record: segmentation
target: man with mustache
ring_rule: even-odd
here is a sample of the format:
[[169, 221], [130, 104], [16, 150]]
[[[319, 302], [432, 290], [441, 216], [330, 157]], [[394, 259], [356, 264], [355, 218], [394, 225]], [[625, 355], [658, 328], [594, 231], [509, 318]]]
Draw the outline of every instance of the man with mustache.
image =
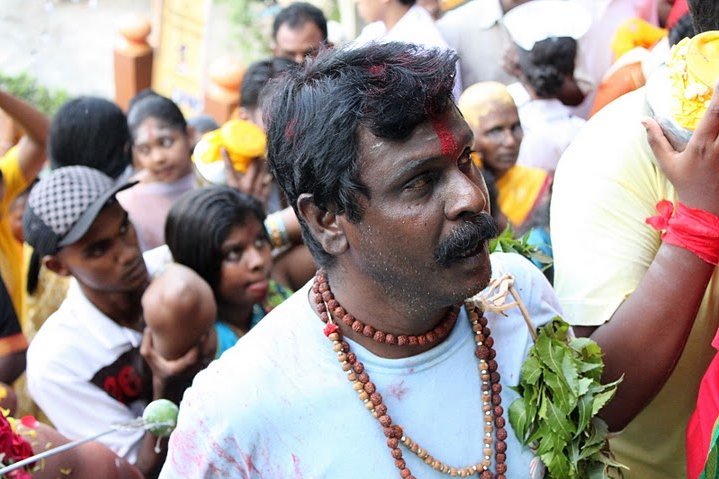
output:
[[[55, 170], [32, 189], [23, 218], [25, 238], [42, 259], [43, 265], [58, 275], [74, 277], [69, 294], [57, 311], [50, 316], [33, 340], [27, 354], [28, 387], [32, 396], [60, 433], [70, 439], [86, 438], [107, 430], [114, 424], [129, 422], [141, 415], [146, 404], [153, 399], [168, 397], [170, 380], [198, 359], [195, 348], [176, 361], [164, 361], [154, 350], [142, 317], [141, 297], [148, 284], [149, 276], [134, 229], [126, 213], [115, 199], [115, 194], [133, 184], [117, 184], [109, 177], [97, 170], [83, 166], [69, 166]], [[133, 428], [101, 437], [100, 441], [135, 466], [147, 477], [155, 477], [162, 457], [156, 450], [156, 439], [151, 433]]]
[[520, 255], [487, 252], [487, 240], [498, 233], [489, 212], [485, 183], [470, 157], [473, 134], [451, 99], [456, 54], [390, 42], [356, 49], [326, 52], [300, 70], [289, 72], [275, 88], [268, 112], [269, 161], [274, 174], [300, 218], [305, 242], [322, 268], [314, 279], [273, 311], [241, 341], [199, 375], [184, 397], [161, 478], [241, 477], [246, 478], [414, 478], [439, 478], [446, 474], [463, 477], [512, 478], [542, 477], [542, 468], [530, 450], [521, 446], [507, 420], [506, 410], [517, 395], [512, 389], [533, 339], [517, 308], [483, 313], [463, 300], [480, 292], [492, 278], [510, 272], [536, 326], [560, 313], [554, 293], [542, 274]]

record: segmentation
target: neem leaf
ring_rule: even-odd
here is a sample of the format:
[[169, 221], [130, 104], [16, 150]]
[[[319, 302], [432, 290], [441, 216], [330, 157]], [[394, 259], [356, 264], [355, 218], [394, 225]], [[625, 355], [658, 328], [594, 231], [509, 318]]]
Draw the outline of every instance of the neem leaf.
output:
[[590, 387], [595, 381], [591, 378], [582, 378], [578, 380], [577, 395], [581, 396], [588, 392], [588, 391]]
[[579, 413], [578, 418], [577, 427], [575, 437], [585, 431], [590, 422], [591, 417], [592, 395], [584, 395], [579, 398], [577, 405], [578, 413]]
[[545, 371], [543, 377], [545, 382], [552, 392], [553, 403], [561, 410], [563, 414], [568, 415], [576, 406], [577, 397], [573, 393], [562, 377], [551, 371]]
[[531, 385], [535, 385], [541, 377], [542, 373], [542, 367], [540, 362], [534, 357], [529, 356], [522, 365], [520, 370], [520, 374], [523, 379], [522, 383], [525, 383]]
[[554, 402], [548, 402], [547, 410], [548, 416], [549, 426], [561, 439], [565, 441], [571, 438], [576, 431], [574, 426], [562, 409], [557, 406]]
[[563, 354], [558, 352], [556, 348], [553, 347], [552, 339], [546, 335], [540, 335], [538, 338], [534, 346], [537, 351], [539, 360], [551, 370], [558, 374], [561, 374], [561, 362]]
[[517, 437], [521, 440], [527, 437], [527, 431], [530, 419], [527, 413], [527, 409], [525, 401], [520, 398], [512, 402], [509, 408], [509, 421]]
[[565, 353], [561, 365], [561, 371], [563, 379], [568, 386], [575, 397], [579, 395], [579, 381], [577, 364], [578, 360], [570, 354]]
[[592, 407], [592, 416], [595, 416], [601, 409], [614, 395], [616, 391], [615, 389], [609, 389], [605, 391], [596, 395], [593, 402]]

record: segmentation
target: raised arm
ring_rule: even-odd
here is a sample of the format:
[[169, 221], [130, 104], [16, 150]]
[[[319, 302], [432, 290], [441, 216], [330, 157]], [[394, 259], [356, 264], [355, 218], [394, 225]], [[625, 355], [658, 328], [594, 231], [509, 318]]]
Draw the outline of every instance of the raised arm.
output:
[[19, 143], [18, 157], [20, 166], [25, 179], [29, 181], [35, 178], [41, 169], [46, 159], [46, 146], [49, 130], [49, 120], [44, 114], [26, 102], [15, 97], [0, 89], [0, 109], [4, 110], [22, 129], [24, 134]]
[[[605, 357], [604, 381], [612, 381], [624, 374], [624, 379], [614, 399], [600, 413], [612, 430], [621, 430], [649, 403], [665, 384], [679, 359], [695, 320], [696, 315], [715, 266], [699, 258], [694, 252], [665, 242], [661, 246], [635, 291], [618, 307], [608, 322], [598, 327], [575, 327], [577, 334], [591, 337], [602, 347]], [[719, 170], [719, 95], [715, 94], [703, 119], [684, 152], [676, 152], [670, 145], [656, 121], [648, 119], [644, 121], [650, 145], [662, 169], [675, 188], [680, 202], [689, 207], [703, 210], [714, 215], [719, 215], [719, 184], [716, 180]]]

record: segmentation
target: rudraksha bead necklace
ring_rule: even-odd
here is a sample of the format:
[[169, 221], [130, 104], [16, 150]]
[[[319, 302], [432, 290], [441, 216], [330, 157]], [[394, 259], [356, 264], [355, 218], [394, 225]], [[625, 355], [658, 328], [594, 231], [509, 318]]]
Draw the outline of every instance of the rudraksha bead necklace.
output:
[[[483, 446], [483, 460], [473, 466], [459, 467], [452, 467], [437, 459], [408, 436], [400, 425], [393, 424], [381, 395], [376, 389], [362, 363], [350, 349], [349, 343], [343, 339], [341, 331], [333, 319], [338, 310], [343, 313], [341, 317], [344, 323], [351, 327], [357, 321], [342, 308], [331, 293], [326, 277], [323, 272], [318, 272], [312, 287], [313, 301], [322, 321], [326, 323], [324, 333], [332, 343], [342, 368], [365, 406], [379, 422], [387, 439], [387, 445], [390, 449], [401, 478], [408, 479], [415, 477], [410, 470], [402, 456], [401, 444], [435, 470], [453, 477], [468, 477], [477, 473], [481, 479], [506, 479], [506, 432], [500, 393], [502, 389], [493, 347], [494, 341], [491, 337], [486, 318], [480, 315], [478, 309], [469, 303], [465, 305], [475, 338], [477, 356], [481, 382], [481, 397], [484, 427]], [[446, 319], [430, 332], [435, 331], [443, 325], [456, 323], [459, 308], [453, 308], [447, 315], [451, 320]], [[493, 449], [495, 461], [495, 473], [491, 471]], [[428, 332], [423, 335], [407, 336], [417, 338], [424, 336], [426, 345]], [[451, 325], [443, 334], [447, 336], [452, 329]], [[347, 316], [353, 320], [349, 323], [343, 319]], [[383, 333], [385, 340], [390, 335]], [[359, 332], [354, 326], [352, 331]]]
[[[379, 343], [401, 346], [410, 345], [430, 345], [440, 342], [446, 338], [452, 330], [456, 322], [459, 311], [458, 307], [453, 308], [441, 323], [431, 330], [423, 334], [415, 335], [397, 335], [384, 332], [362, 322], [351, 315], [338, 303], [330, 289], [324, 272], [320, 270], [317, 274], [315, 283], [318, 287], [317, 293], [326, 305], [326, 309], [334, 318], [343, 323], [354, 331]], [[326, 312], [321, 318], [326, 324], [328, 320]]]

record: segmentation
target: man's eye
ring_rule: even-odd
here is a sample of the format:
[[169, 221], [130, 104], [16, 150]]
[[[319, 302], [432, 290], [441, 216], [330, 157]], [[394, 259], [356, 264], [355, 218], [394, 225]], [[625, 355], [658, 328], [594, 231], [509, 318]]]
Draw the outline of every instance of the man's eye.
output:
[[173, 139], [169, 137], [166, 137], [161, 139], [160, 143], [162, 147], [167, 148], [171, 147], [173, 145], [174, 141]]
[[433, 176], [429, 174], [424, 174], [415, 178], [408, 183], [405, 187], [406, 190], [421, 190], [431, 186], [433, 180]]
[[97, 258], [102, 256], [108, 251], [109, 245], [104, 242], [97, 244], [93, 245], [87, 250], [86, 255], [92, 258]]
[[461, 168], [465, 168], [471, 165], [472, 161], [472, 151], [467, 151], [463, 153], [463, 155], [459, 158], [458, 162], [458, 166]]

